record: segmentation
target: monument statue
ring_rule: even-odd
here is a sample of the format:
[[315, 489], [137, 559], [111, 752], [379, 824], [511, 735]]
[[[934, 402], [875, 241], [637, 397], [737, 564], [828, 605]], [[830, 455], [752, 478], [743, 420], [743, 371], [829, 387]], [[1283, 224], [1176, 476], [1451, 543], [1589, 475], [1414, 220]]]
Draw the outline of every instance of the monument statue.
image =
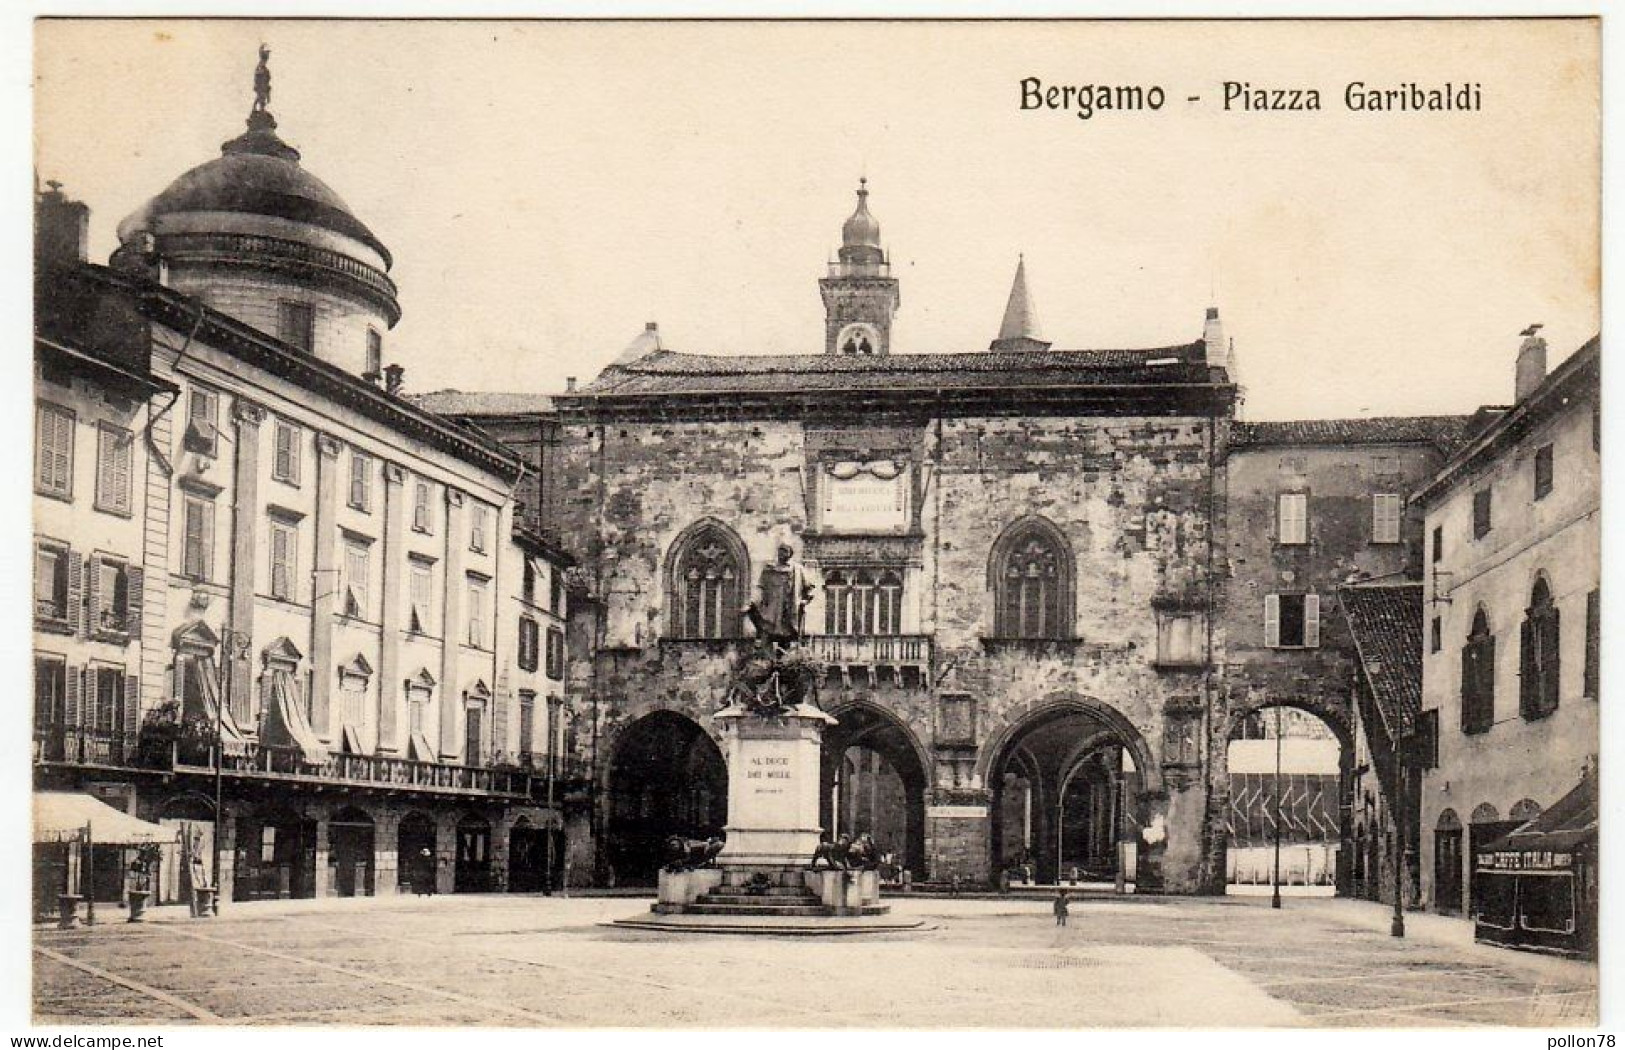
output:
[[270, 51], [266, 45], [261, 44], [259, 48], [259, 62], [254, 73], [254, 88], [255, 100], [251, 112], [263, 112], [268, 108], [271, 92], [271, 80], [268, 62]]
[[782, 649], [802, 636], [805, 610], [815, 590], [802, 567], [794, 558], [794, 550], [789, 544], [778, 545], [776, 563], [764, 566], [760, 575], [755, 598], [744, 612], [759, 638], [763, 639]]

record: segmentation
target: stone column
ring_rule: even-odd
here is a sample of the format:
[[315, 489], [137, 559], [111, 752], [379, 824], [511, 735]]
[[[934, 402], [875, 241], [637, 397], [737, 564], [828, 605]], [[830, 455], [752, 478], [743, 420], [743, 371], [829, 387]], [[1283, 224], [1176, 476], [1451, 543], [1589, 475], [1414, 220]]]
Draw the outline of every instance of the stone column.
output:
[[[235, 468], [233, 488], [229, 614], [230, 629], [245, 640], [252, 638], [255, 606], [260, 504], [258, 498], [259, 432], [266, 413], [263, 407], [239, 397], [233, 403], [232, 416], [235, 426]], [[229, 660], [229, 707], [238, 726], [254, 726], [256, 722], [251, 711], [251, 661], [245, 657]], [[232, 656], [238, 656], [237, 647], [232, 646]]]
[[395, 896], [399, 891], [399, 831], [402, 813], [392, 810], [386, 810], [375, 814], [373, 849], [374, 854], [373, 879], [375, 896]]
[[403, 571], [406, 563], [403, 541], [403, 487], [406, 472], [398, 464], [386, 463], [384, 469], [383, 533], [381, 556], [382, 567], [381, 642], [378, 674], [377, 751], [391, 755], [401, 749], [398, 724], [399, 694], [401, 683], [399, 654], [401, 632]]
[[465, 552], [468, 546], [464, 512], [465, 494], [449, 486], [446, 489], [445, 542], [442, 631], [442, 664], [440, 682], [439, 752], [442, 760], [461, 755], [461, 702], [460, 647], [467, 634], [462, 611], [462, 600], [467, 584], [464, 574]]
[[490, 846], [491, 880], [490, 891], [495, 892], [507, 892], [510, 873], [509, 868], [510, 855], [509, 850], [511, 830], [515, 815], [506, 809], [492, 825]]
[[436, 844], [435, 848], [436, 860], [435, 880], [437, 893], [449, 894], [455, 892], [456, 830], [456, 813], [436, 813]]
[[331, 685], [333, 674], [332, 643], [335, 610], [339, 607], [340, 574], [337, 562], [337, 527], [336, 523], [340, 443], [329, 435], [317, 434], [317, 441], [313, 608], [310, 658], [312, 671], [310, 713], [312, 726], [319, 737], [327, 738], [330, 732]]

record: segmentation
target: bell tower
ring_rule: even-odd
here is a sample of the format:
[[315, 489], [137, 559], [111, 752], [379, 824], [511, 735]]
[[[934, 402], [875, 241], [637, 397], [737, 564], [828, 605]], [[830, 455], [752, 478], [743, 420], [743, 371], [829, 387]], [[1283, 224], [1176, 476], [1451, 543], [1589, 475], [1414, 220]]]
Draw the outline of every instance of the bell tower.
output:
[[857, 208], [842, 226], [842, 245], [826, 276], [819, 282], [826, 313], [826, 354], [889, 355], [892, 320], [900, 301], [898, 281], [890, 275], [889, 263], [880, 245], [880, 226], [868, 209], [866, 179], [860, 179]]

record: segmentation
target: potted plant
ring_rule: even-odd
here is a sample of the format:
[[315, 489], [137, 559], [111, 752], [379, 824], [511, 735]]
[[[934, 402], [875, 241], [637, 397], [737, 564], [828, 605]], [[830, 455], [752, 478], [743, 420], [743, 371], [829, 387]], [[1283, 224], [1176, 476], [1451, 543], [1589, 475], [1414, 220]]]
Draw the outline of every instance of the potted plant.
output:
[[127, 892], [129, 904], [128, 922], [142, 922], [151, 893], [152, 875], [160, 862], [161, 850], [157, 843], [146, 843], [137, 847], [135, 855], [129, 866], [129, 888]]

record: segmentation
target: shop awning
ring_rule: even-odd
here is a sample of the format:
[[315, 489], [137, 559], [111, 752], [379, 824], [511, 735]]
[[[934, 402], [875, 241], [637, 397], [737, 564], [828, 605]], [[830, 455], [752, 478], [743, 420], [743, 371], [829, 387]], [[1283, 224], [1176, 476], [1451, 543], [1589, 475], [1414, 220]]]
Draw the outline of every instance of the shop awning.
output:
[[89, 795], [65, 792], [36, 792], [33, 797], [33, 842], [38, 843], [52, 843], [78, 840], [88, 823], [92, 840], [96, 845], [109, 844], [119, 845], [174, 841], [177, 831], [129, 815]]
[[1482, 869], [1514, 871], [1564, 868], [1572, 866], [1572, 855], [1579, 849], [1595, 842], [1597, 834], [1597, 798], [1595, 780], [1587, 777], [1573, 790], [1541, 814], [1478, 850], [1477, 866]]

